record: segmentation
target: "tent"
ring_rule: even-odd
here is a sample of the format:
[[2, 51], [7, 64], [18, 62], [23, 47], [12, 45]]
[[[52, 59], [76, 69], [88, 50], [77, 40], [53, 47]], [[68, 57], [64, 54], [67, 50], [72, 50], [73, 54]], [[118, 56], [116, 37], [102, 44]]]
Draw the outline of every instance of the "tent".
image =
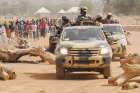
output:
[[70, 7], [72, 8], [68, 9], [67, 13], [79, 13], [79, 9], [81, 8], [77, 7]]
[[58, 13], [62, 14], [67, 12], [63, 9], [61, 9]]
[[34, 13], [35, 16], [40, 17], [44, 17], [48, 16], [51, 12], [47, 9], [43, 7], [42, 6], [39, 10]]
[[41, 13], [46, 14], [52, 13], [49, 11], [49, 10], [43, 7], [42, 7], [36, 12], [34, 13], [37, 14], [43, 14]]

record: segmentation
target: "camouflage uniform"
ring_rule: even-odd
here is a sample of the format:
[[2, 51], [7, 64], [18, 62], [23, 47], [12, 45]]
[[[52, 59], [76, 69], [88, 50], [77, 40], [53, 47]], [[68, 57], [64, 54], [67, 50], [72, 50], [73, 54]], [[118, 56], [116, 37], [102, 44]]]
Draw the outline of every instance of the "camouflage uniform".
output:
[[120, 22], [116, 19], [114, 19], [112, 14], [110, 13], [108, 13], [106, 19], [105, 17], [105, 22], [103, 23], [108, 24], [113, 24], [118, 23]]
[[49, 51], [53, 53], [54, 53], [55, 47], [56, 49], [57, 41], [58, 41], [60, 37], [64, 27], [67, 27], [71, 25], [69, 20], [66, 16], [62, 16], [62, 21], [60, 26], [55, 25], [55, 27], [57, 31], [55, 35], [54, 36], [50, 36], [49, 41]]
[[104, 23], [104, 19], [103, 19], [102, 15], [97, 15], [95, 19], [95, 24], [96, 26], [100, 26]]
[[61, 35], [61, 31], [62, 32], [64, 27], [72, 26], [71, 25], [71, 24], [69, 20], [66, 16], [62, 16], [62, 22], [61, 26], [56, 26], [57, 31], [57, 35]]
[[80, 14], [76, 19], [76, 25], [88, 25], [89, 23], [93, 24], [93, 22], [91, 21], [93, 21], [91, 17], [89, 16], [87, 16], [87, 8], [84, 7], [80, 9]]

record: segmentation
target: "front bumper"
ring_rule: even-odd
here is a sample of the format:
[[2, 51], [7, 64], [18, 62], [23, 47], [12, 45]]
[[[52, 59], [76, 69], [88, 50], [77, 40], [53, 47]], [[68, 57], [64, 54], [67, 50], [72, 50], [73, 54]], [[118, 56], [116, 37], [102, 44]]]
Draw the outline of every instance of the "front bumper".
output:
[[124, 53], [123, 48], [124, 50], [123, 46], [116, 44], [115, 45], [111, 45], [112, 51], [113, 52], [113, 56], [118, 57], [122, 56]]
[[103, 68], [107, 67], [110, 63], [111, 62], [111, 58], [109, 57], [105, 57], [105, 58], [101, 56], [64, 56], [66, 57], [61, 57], [57, 58], [57, 62], [58, 60], [59, 64], [63, 64], [61, 65], [65, 68]]

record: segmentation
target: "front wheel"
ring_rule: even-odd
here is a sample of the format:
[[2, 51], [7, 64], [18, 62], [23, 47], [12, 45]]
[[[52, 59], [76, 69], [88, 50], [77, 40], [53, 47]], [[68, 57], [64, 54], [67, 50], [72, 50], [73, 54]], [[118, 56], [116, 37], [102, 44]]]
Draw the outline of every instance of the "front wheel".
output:
[[49, 52], [54, 53], [55, 52], [56, 44], [52, 43], [50, 43], [49, 46]]
[[104, 67], [103, 74], [105, 79], [108, 79], [111, 75], [110, 66], [109, 66], [105, 68]]
[[125, 58], [126, 54], [127, 54], [126, 47], [123, 47], [122, 54], [120, 58], [122, 59]]
[[50, 38], [49, 36], [49, 52], [54, 53], [56, 46], [57, 43], [54, 43], [54, 39], [52, 38], [55, 38], [51, 36]]
[[56, 75], [57, 79], [64, 79], [65, 77], [65, 70], [62, 66], [61, 64], [57, 63], [56, 64]]

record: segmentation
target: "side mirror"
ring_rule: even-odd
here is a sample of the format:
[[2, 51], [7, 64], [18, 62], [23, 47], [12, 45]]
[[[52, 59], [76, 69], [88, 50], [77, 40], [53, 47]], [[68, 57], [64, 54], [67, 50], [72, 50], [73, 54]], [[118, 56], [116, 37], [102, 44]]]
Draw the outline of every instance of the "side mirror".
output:
[[130, 32], [129, 32], [125, 30], [124, 31], [124, 32], [126, 36], [130, 35]]

